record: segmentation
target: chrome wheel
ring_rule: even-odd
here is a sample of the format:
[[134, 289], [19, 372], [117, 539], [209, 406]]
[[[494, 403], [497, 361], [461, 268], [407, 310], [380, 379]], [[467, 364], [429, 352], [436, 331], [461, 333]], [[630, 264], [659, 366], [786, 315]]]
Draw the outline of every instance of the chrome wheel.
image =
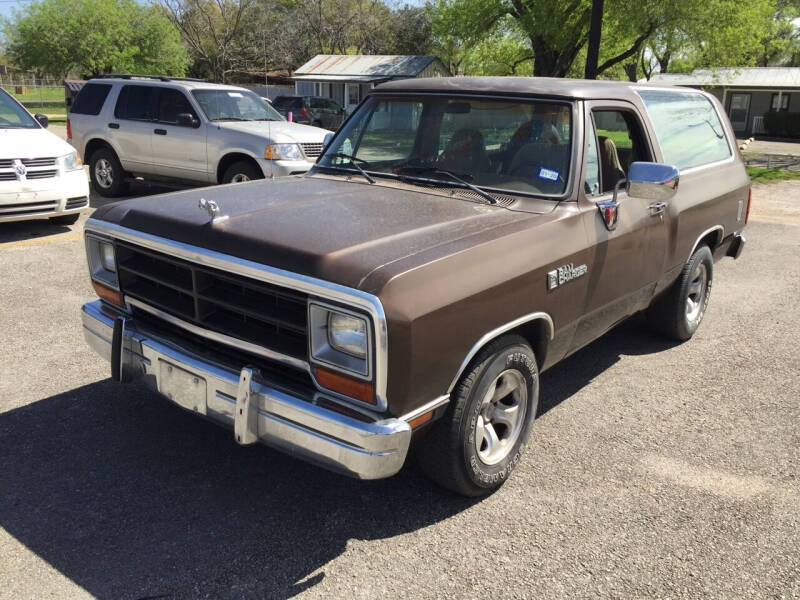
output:
[[241, 173], [236, 173], [231, 179], [231, 183], [237, 183], [246, 182], [251, 180], [249, 176], [245, 174]]
[[111, 165], [110, 161], [104, 158], [100, 158], [95, 164], [94, 169], [95, 179], [98, 185], [105, 189], [111, 188], [114, 182], [113, 166]]
[[699, 320], [703, 313], [708, 287], [708, 271], [706, 265], [701, 262], [697, 266], [692, 274], [691, 281], [688, 288], [688, 292], [686, 302], [686, 316], [689, 322], [694, 322]]
[[481, 403], [481, 407], [476, 421], [475, 444], [479, 458], [485, 465], [495, 465], [506, 457], [514, 446], [522, 431], [528, 404], [528, 390], [525, 378], [521, 372], [515, 369], [507, 369], [498, 375], [490, 385]]

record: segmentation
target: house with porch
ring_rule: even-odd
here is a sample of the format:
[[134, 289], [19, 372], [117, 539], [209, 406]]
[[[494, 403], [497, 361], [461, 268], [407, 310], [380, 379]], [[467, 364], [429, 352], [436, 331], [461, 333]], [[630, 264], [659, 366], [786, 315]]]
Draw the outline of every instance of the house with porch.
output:
[[449, 70], [437, 57], [429, 55], [317, 55], [294, 72], [295, 95], [320, 96], [333, 99], [350, 113], [374, 85], [390, 80], [423, 77], [437, 77], [450, 76]]
[[697, 69], [690, 74], [654, 74], [649, 81], [654, 84], [686, 86], [705, 90], [717, 96], [725, 108], [737, 137], [743, 138], [767, 134], [764, 124], [764, 115], [770, 111], [782, 111], [800, 113], [800, 67], [737, 67], [733, 68]]

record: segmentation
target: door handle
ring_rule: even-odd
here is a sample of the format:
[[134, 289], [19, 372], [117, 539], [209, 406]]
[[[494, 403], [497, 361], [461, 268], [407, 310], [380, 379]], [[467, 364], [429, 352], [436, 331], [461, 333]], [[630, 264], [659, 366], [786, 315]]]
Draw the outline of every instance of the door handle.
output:
[[112, 129], [119, 129], [120, 127], [121, 126], [117, 123], [111, 122], [113, 123], [108, 123], [108, 127]]
[[666, 202], [656, 202], [648, 206], [650, 211], [650, 215], [655, 216], [662, 215], [665, 211], [665, 210], [668, 205]]
[[167, 135], [167, 130], [163, 129], [154, 129], [154, 133], [157, 135]]

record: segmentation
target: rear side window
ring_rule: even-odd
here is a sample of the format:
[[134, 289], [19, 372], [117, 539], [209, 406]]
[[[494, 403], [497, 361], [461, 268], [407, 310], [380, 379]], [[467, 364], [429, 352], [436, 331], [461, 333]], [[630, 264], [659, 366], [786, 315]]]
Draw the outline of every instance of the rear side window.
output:
[[703, 94], [662, 91], [639, 91], [640, 95], [645, 103], [666, 163], [675, 165], [679, 170], [707, 164], [722, 160], [731, 156], [731, 150], [718, 115], [710, 101]]
[[116, 105], [114, 114], [116, 118], [132, 120], [153, 120], [153, 100], [154, 96], [153, 92], [158, 89], [151, 86], [133, 85], [125, 85], [120, 92]]
[[291, 97], [283, 96], [275, 99], [273, 103], [273, 107], [283, 110], [300, 110], [302, 107], [302, 99], [298, 97]]
[[97, 116], [100, 112], [111, 88], [110, 84], [88, 83], [83, 86], [75, 99], [70, 111], [71, 113]]

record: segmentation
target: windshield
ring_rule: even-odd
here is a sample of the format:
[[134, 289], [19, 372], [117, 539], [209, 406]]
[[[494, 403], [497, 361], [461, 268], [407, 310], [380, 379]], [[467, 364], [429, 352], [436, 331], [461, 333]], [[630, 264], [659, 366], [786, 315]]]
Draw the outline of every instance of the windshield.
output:
[[0, 88], [0, 128], [28, 128], [32, 129], [40, 127], [36, 121], [31, 117], [27, 111], [18, 104], [6, 93]]
[[282, 121], [286, 120], [271, 105], [253, 92], [242, 90], [208, 89], [210, 90], [194, 90], [192, 94], [205, 114], [209, 121]]
[[317, 164], [322, 167], [351, 169], [354, 160], [368, 174], [407, 178], [431, 179], [451, 185], [460, 185], [447, 171], [469, 183], [484, 188], [555, 196], [565, 193], [571, 154], [571, 104], [545, 101], [499, 100], [427, 96], [389, 98], [374, 96], [366, 101], [335, 138]]

